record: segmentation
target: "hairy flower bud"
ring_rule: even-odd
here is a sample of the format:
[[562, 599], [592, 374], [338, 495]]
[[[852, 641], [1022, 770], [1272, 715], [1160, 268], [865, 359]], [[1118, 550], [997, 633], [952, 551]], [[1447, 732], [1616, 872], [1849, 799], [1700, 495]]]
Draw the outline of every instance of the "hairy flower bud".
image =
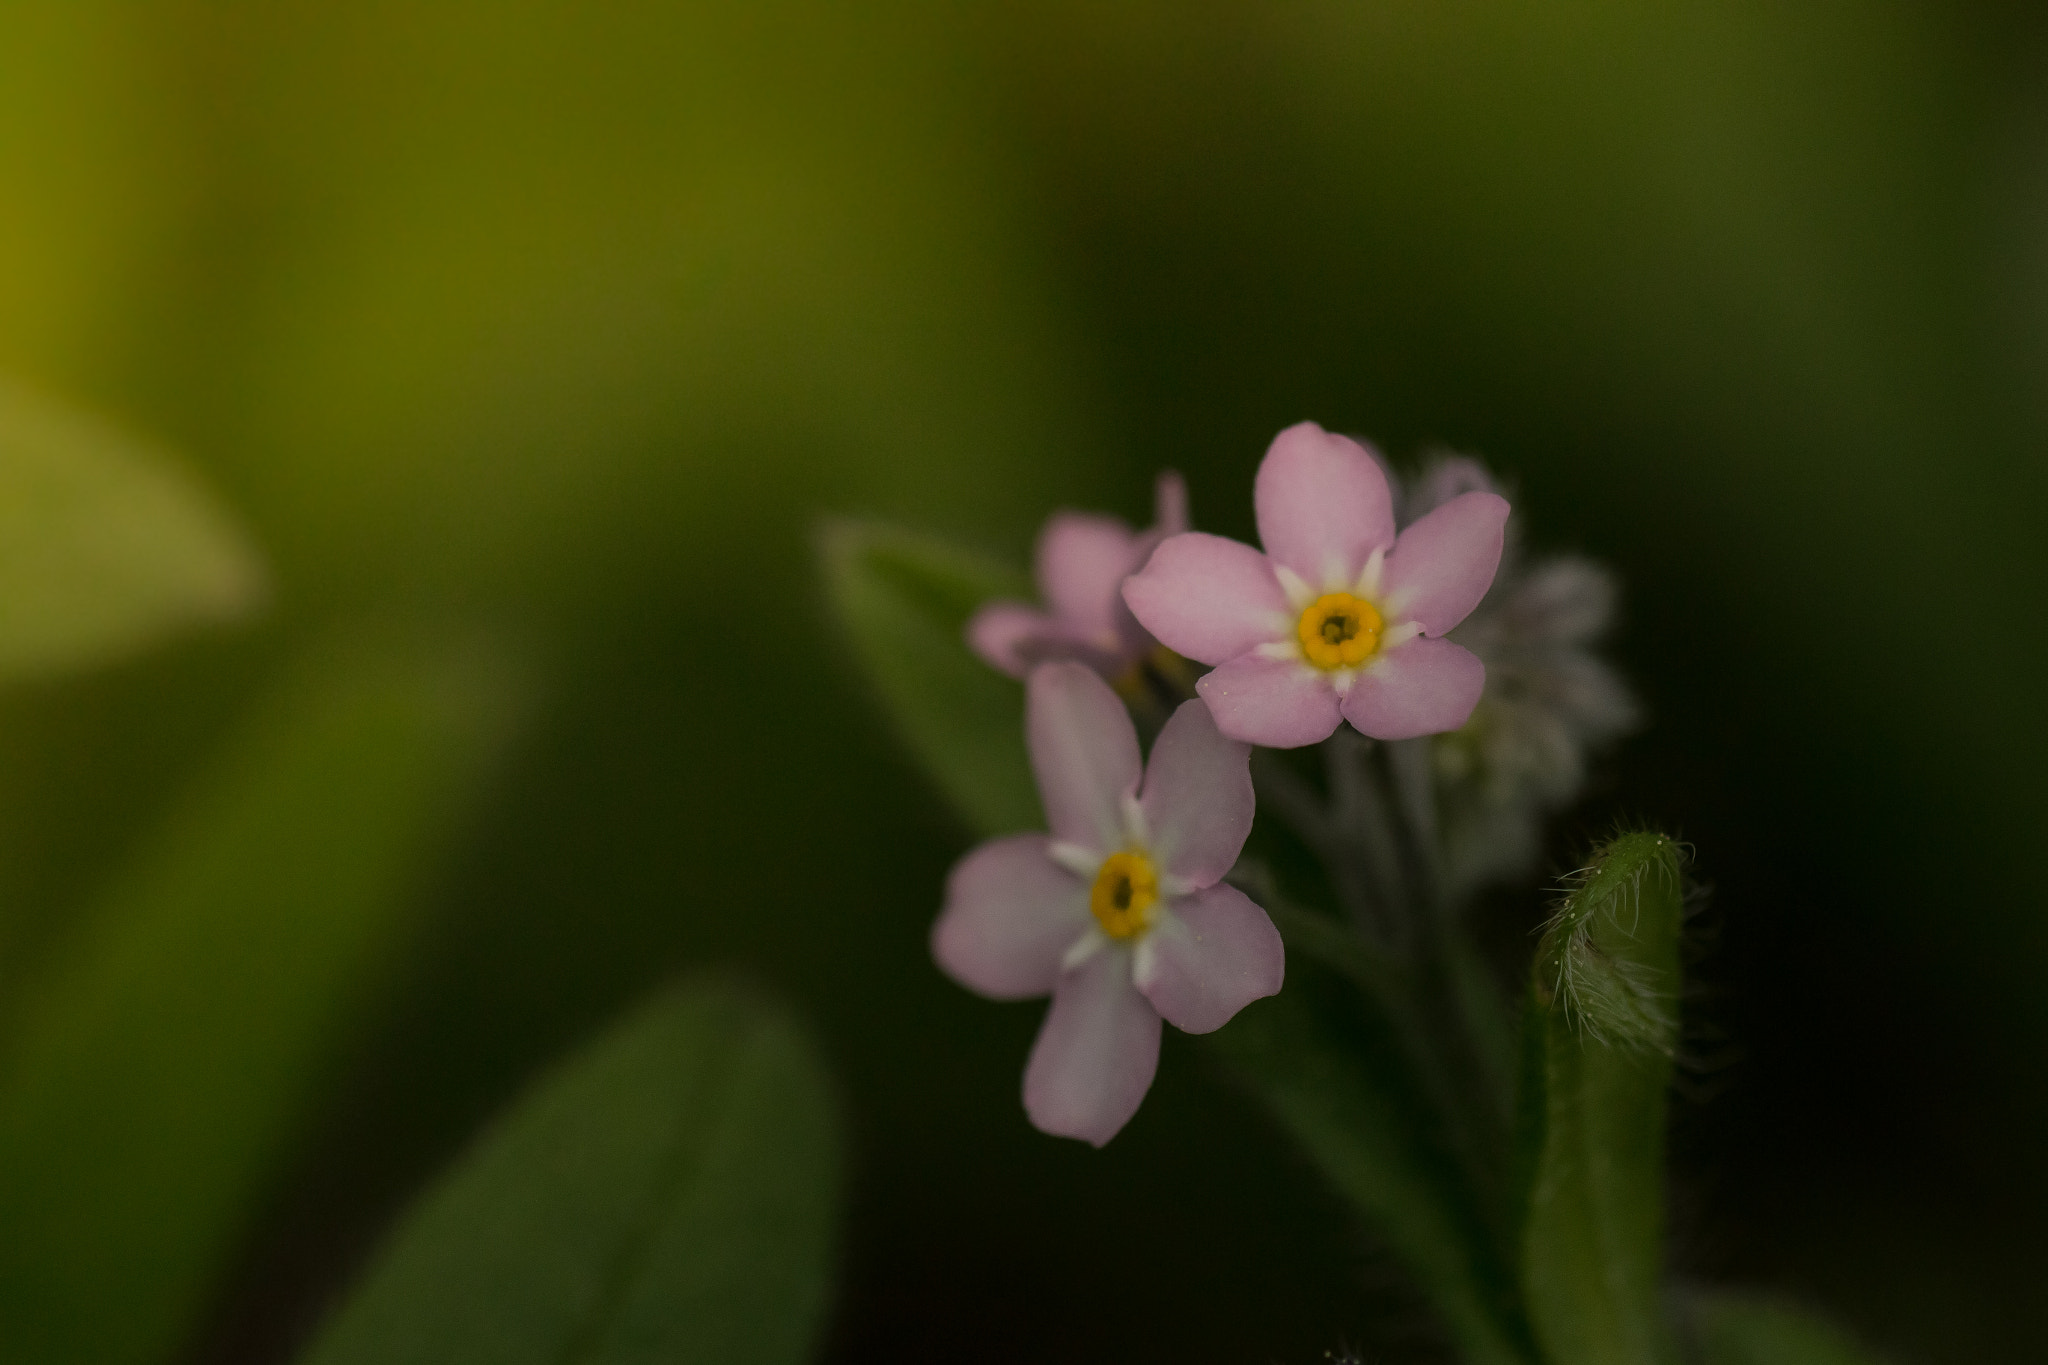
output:
[[1605, 1045], [1672, 1054], [1678, 1039], [1678, 938], [1684, 898], [1683, 853], [1669, 836], [1648, 832], [1625, 834], [1608, 843], [1589, 866], [1576, 872], [1545, 929], [1536, 958], [1534, 984], [1542, 1003], [1561, 1001], [1576, 1032]]

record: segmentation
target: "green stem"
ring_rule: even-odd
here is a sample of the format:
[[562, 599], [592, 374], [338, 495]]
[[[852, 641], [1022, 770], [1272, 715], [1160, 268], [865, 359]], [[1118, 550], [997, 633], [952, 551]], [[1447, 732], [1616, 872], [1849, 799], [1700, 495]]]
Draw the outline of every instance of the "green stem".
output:
[[[1512, 1206], [1511, 1063], [1502, 1061], [1503, 1012], [1452, 908], [1443, 899], [1435, 832], [1433, 779], [1426, 749], [1372, 743], [1341, 732], [1323, 747], [1330, 795], [1326, 802], [1280, 759], [1265, 759], [1256, 769], [1262, 804], [1274, 810], [1320, 858], [1354, 928], [1350, 976], [1388, 1019], [1422, 1096], [1452, 1156], [1483, 1228], [1499, 1311], [1507, 1321], [1520, 1321]], [[1283, 909], [1269, 878], [1264, 890], [1269, 908]]]

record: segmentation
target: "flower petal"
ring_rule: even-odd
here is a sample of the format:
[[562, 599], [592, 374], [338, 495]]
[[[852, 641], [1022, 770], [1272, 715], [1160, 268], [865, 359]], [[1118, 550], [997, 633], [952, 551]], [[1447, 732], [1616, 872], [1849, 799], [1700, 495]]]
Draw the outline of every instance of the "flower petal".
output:
[[1159, 1015], [1131, 981], [1131, 953], [1120, 948], [1102, 950], [1059, 978], [1053, 1002], [1030, 1055], [1024, 1078], [1024, 1105], [1034, 1125], [1048, 1134], [1080, 1138], [1100, 1148], [1124, 1126], [1139, 1106], [1156, 1072], [1160, 1033]]
[[1209, 707], [1219, 729], [1225, 736], [1264, 747], [1291, 748], [1318, 742], [1334, 732], [1341, 720], [1338, 698], [1327, 676], [1299, 661], [1270, 659], [1248, 654], [1225, 663], [1198, 680], [1196, 690]]
[[976, 654], [993, 667], [1013, 677], [1022, 679], [1036, 661], [1044, 656], [1044, 650], [1053, 631], [1053, 622], [1044, 612], [1021, 603], [999, 600], [986, 603], [970, 618], [965, 631], [967, 641]]
[[1492, 582], [1501, 557], [1509, 504], [1496, 493], [1474, 491], [1463, 493], [1421, 517], [1402, 532], [1385, 564], [1385, 596], [1399, 618], [1420, 623], [1427, 635], [1440, 636], [1456, 626], [1477, 606]]
[[1397, 740], [1454, 730], [1465, 724], [1485, 687], [1485, 667], [1477, 656], [1453, 642], [1419, 637], [1389, 649], [1357, 678], [1343, 701], [1343, 715], [1358, 730], [1374, 739]]
[[1079, 662], [1105, 677], [1114, 677], [1128, 667], [1151, 642], [1120, 602], [1116, 605], [1120, 619], [1117, 633], [1110, 637], [1081, 630], [1025, 604], [998, 600], [986, 604], [971, 617], [965, 631], [969, 646], [988, 664], [1014, 677], [1023, 678], [1040, 663], [1063, 661]]
[[1183, 703], [1168, 720], [1153, 745], [1140, 803], [1151, 835], [1151, 853], [1162, 872], [1192, 887], [1207, 887], [1219, 881], [1233, 865], [1252, 827], [1256, 802], [1249, 770], [1249, 744], [1222, 736], [1205, 702], [1194, 700]]
[[1065, 662], [1042, 664], [1031, 673], [1027, 685], [1027, 741], [1050, 832], [1056, 838], [1106, 855], [1124, 844], [1123, 798], [1136, 793], [1142, 770], [1136, 730], [1122, 702], [1098, 675], [1081, 664]]
[[1220, 1027], [1253, 1000], [1277, 994], [1284, 978], [1284, 950], [1281, 937], [1264, 910], [1232, 886], [1217, 885], [1174, 903], [1139, 949], [1136, 984], [1162, 1017], [1188, 1033], [1207, 1033]]
[[1266, 553], [1316, 588], [1327, 590], [1350, 586], [1373, 552], [1395, 544], [1395, 526], [1390, 488], [1384, 472], [1364, 447], [1348, 438], [1328, 433], [1313, 422], [1303, 422], [1280, 433], [1272, 443], [1255, 479], [1256, 520]]
[[1295, 617], [1267, 558], [1248, 545], [1204, 533], [1187, 533], [1164, 540], [1139, 573], [1124, 581], [1124, 599], [1141, 624], [1170, 649], [1200, 662], [1217, 665], [1267, 642], [1287, 637]]
[[985, 842], [957, 862], [948, 877], [945, 906], [931, 933], [931, 948], [938, 965], [958, 983], [990, 999], [1013, 1000], [1048, 994], [1056, 984], [1063, 956], [1091, 925], [1087, 885], [1047, 857], [1048, 838], [1040, 835], [1021, 835]]
[[1532, 647], [1552, 650], [1593, 643], [1609, 626], [1615, 611], [1617, 588], [1613, 574], [1595, 563], [1568, 555], [1543, 560], [1528, 569], [1514, 592], [1503, 605], [1504, 624]]
[[1053, 615], [1063, 624], [1108, 643], [1115, 639], [1121, 607], [1119, 592], [1122, 580], [1136, 568], [1140, 552], [1137, 533], [1113, 517], [1064, 511], [1047, 520], [1036, 549], [1036, 574], [1041, 592]]

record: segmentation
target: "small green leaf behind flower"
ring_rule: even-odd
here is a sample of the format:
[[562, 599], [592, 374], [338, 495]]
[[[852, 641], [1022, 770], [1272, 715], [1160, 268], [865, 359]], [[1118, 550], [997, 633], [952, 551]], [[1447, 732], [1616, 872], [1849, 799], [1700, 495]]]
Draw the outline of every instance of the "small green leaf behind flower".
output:
[[1024, 746], [1022, 686], [975, 657], [963, 639], [966, 622], [978, 606], [994, 597], [1029, 598], [1030, 586], [1020, 573], [941, 540], [871, 522], [843, 520], [826, 524], [819, 541], [831, 606], [892, 723], [941, 790], [977, 833], [988, 835], [1040, 827], [1042, 820]]
[[784, 1012], [749, 990], [713, 981], [674, 988], [646, 1003], [532, 1089], [410, 1213], [354, 1298], [343, 1307], [304, 1359], [304, 1365], [632, 1365], [794, 1365], [808, 1358], [828, 1301], [838, 1172], [836, 1126], [822, 1065], [804, 1034]]
[[257, 604], [264, 592], [264, 574], [252, 545], [215, 500], [164, 454], [105, 422], [61, 407], [0, 378], [0, 678], [35, 675], [113, 661], [185, 626], [237, 618]]
[[1673, 1358], [1661, 1297], [1666, 1107], [1678, 1034], [1681, 930], [1685, 898], [1683, 860], [1677, 843], [1660, 833], [1630, 833], [1611, 840], [1575, 878], [1536, 951], [1526, 1020], [1518, 1144], [1523, 1175], [1522, 1275], [1529, 1315], [1548, 1358], [1561, 1365], [1645, 1365]]

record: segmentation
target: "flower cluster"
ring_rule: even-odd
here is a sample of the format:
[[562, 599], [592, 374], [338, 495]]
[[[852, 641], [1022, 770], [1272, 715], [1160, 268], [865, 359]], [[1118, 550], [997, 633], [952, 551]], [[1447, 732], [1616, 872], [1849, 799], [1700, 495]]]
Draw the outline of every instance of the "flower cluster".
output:
[[1303, 422], [1277, 436], [1257, 474], [1254, 499], [1263, 552], [1220, 537], [1191, 533], [1168, 538], [1123, 591], [1135, 618], [1171, 649], [1214, 668], [1197, 686], [1225, 734], [1264, 746], [1291, 748], [1326, 740], [1344, 720], [1374, 739], [1400, 739], [1455, 729], [1469, 716], [1485, 684], [1484, 666], [1468, 650], [1440, 638], [1463, 620], [1485, 595], [1500, 559], [1509, 505], [1496, 492], [1463, 492], [1396, 533], [1392, 489], [1379, 463], [1358, 443]]
[[[1509, 504], [1488, 485], [1457, 489], [1397, 529], [1396, 492], [1375, 456], [1358, 443], [1305, 422], [1277, 436], [1257, 473], [1253, 497], [1263, 550], [1186, 528], [1185, 493], [1174, 475], [1160, 479], [1156, 525], [1143, 533], [1109, 518], [1062, 512], [1041, 535], [1035, 569], [1046, 607], [990, 602], [968, 623], [968, 643], [992, 665], [1027, 680], [1026, 737], [1050, 833], [999, 838], [974, 849], [953, 869], [932, 945], [938, 964], [964, 986], [995, 999], [1053, 998], [1025, 1072], [1024, 1107], [1040, 1129], [1101, 1144], [1118, 1132], [1139, 1106], [1156, 1069], [1162, 1019], [1195, 1034], [1219, 1028], [1247, 1004], [1281, 989], [1285, 950], [1267, 913], [1226, 881], [1253, 826], [1252, 746], [1290, 748], [1324, 741], [1346, 722], [1369, 737], [1392, 741], [1457, 730], [1472, 714], [1487, 684], [1482, 658], [1447, 636], [1485, 599], [1502, 555]], [[1144, 761], [1135, 724], [1112, 687], [1160, 646], [1210, 668], [1166, 722]]]
[[1186, 488], [1177, 474], [1167, 472], [1157, 481], [1155, 525], [1137, 532], [1117, 518], [1092, 513], [1060, 512], [1049, 519], [1038, 540], [1034, 572], [1046, 609], [1004, 599], [987, 603], [968, 621], [968, 644], [988, 663], [1013, 677], [1024, 678], [1039, 662], [1078, 660], [1110, 679], [1119, 679], [1140, 662], [1155, 643], [1125, 604], [1120, 591], [1126, 578], [1143, 566], [1162, 540], [1187, 530]]
[[936, 959], [957, 981], [994, 999], [1017, 999], [1052, 994], [1054, 1000], [1025, 1072], [1025, 1106], [1040, 1129], [1101, 1144], [1115, 1134], [1135, 1111], [1154, 1077], [1162, 1017], [1193, 1034], [1216, 1030], [1249, 1001], [1278, 992], [1283, 974], [1283, 946], [1269, 918], [1240, 891], [1222, 883], [1251, 830], [1254, 808], [1248, 745], [1221, 736], [1202, 701], [1187, 701], [1170, 717], [1142, 766], [1134, 722], [1109, 686], [1087, 668], [1071, 662], [1044, 664], [1029, 677], [1027, 737], [1051, 835], [1017, 835], [983, 844], [954, 867], [932, 942]]
[[[1499, 571], [1481, 603], [1450, 637], [1483, 660], [1488, 684], [1466, 724], [1431, 741], [1445, 890], [1458, 900], [1483, 886], [1528, 872], [1538, 859], [1540, 818], [1572, 801], [1584, 784], [1588, 755], [1636, 726], [1639, 708], [1618, 674], [1593, 651], [1612, 621], [1617, 591], [1611, 572], [1581, 556], [1530, 556], [1511, 525]], [[1483, 465], [1468, 457], [1438, 456], [1409, 488], [1402, 511], [1411, 521], [1470, 491], [1496, 491], [1496, 482]]]

